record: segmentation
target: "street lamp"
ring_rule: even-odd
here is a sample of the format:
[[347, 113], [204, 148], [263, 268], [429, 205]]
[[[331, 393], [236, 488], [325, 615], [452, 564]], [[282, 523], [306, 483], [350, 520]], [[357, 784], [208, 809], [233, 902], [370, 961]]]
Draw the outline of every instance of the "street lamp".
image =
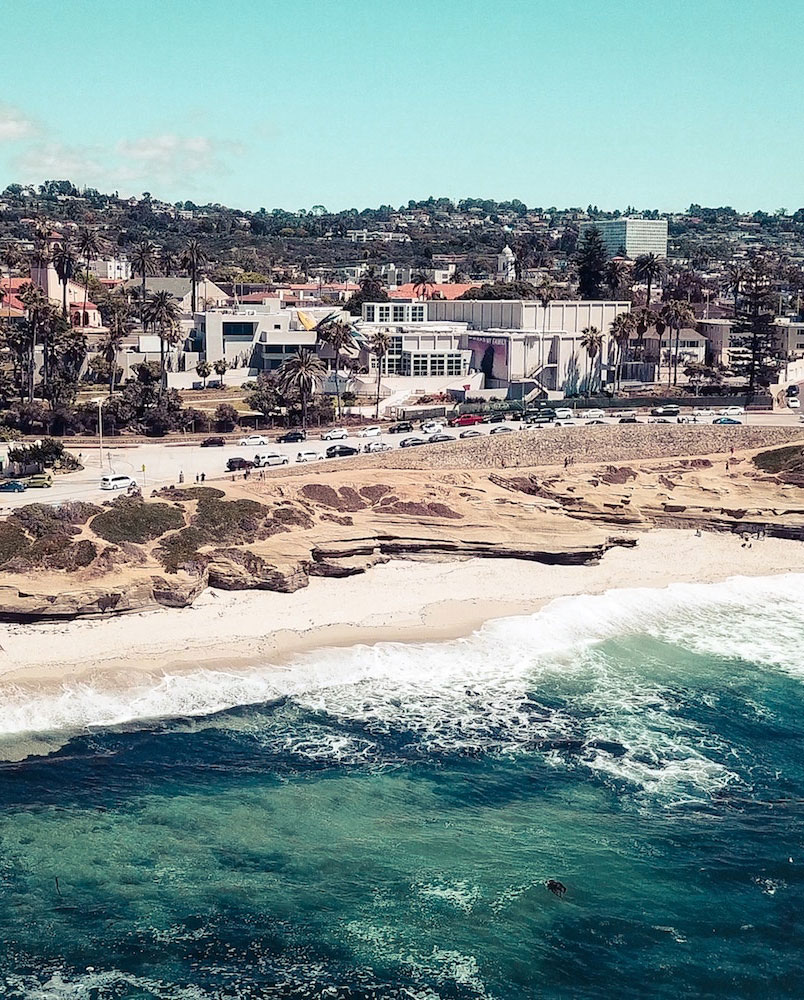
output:
[[98, 405], [98, 425], [99, 447], [99, 461], [101, 472], [103, 468], [103, 443], [102, 420], [102, 407], [107, 397], [99, 397], [91, 401]]

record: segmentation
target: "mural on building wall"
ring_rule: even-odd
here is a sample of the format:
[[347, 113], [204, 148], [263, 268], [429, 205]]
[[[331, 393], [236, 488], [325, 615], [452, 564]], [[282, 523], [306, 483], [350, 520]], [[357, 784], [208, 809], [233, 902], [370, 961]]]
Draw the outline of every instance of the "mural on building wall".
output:
[[503, 342], [490, 342], [489, 340], [469, 337], [468, 346], [472, 353], [471, 367], [482, 372], [488, 378], [507, 380], [508, 372], [507, 343]]

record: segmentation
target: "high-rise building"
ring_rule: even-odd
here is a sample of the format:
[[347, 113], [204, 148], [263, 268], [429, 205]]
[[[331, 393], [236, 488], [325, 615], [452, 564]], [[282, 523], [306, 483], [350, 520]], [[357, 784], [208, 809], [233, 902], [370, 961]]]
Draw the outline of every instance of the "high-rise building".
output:
[[652, 253], [657, 256], [667, 257], [668, 224], [666, 219], [629, 218], [581, 223], [579, 237], [583, 236], [584, 232], [593, 227], [597, 228], [600, 234], [610, 257], [623, 255], [633, 259], [641, 255]]

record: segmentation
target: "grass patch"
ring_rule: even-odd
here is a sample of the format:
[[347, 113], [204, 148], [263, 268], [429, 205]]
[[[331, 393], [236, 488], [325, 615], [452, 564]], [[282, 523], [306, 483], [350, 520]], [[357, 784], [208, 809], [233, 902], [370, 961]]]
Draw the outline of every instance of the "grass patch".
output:
[[253, 541], [257, 536], [258, 531], [268, 512], [265, 506], [253, 500], [243, 499], [228, 501], [215, 498], [202, 498], [199, 502], [196, 515], [192, 518], [192, 525], [202, 533], [205, 541], [238, 545]]
[[163, 498], [175, 501], [200, 501], [204, 499], [218, 499], [225, 496], [225, 492], [217, 488], [204, 486], [196, 487], [166, 487], [158, 491], [156, 495]]
[[179, 508], [164, 503], [148, 503], [132, 498], [124, 497], [113, 502], [108, 509], [94, 517], [90, 523], [91, 530], [101, 538], [113, 543], [130, 542], [142, 544], [160, 537], [170, 531], [184, 527], [184, 514]]

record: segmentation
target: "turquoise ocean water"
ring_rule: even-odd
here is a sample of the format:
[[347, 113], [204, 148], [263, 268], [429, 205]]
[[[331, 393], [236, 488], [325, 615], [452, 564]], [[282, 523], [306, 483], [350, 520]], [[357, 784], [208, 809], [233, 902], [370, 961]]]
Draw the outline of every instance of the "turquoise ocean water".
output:
[[[425, 645], [389, 644], [314, 652], [282, 671], [198, 672], [129, 693], [80, 687], [37, 699], [9, 696], [0, 713], [0, 732], [8, 741], [41, 730], [55, 747], [50, 755], [0, 765], [0, 997], [85, 1000], [120, 998], [545, 998], [801, 998], [804, 988], [804, 575], [560, 599], [533, 616], [495, 621], [465, 640]], [[567, 885], [563, 900], [544, 887], [550, 877]]]

